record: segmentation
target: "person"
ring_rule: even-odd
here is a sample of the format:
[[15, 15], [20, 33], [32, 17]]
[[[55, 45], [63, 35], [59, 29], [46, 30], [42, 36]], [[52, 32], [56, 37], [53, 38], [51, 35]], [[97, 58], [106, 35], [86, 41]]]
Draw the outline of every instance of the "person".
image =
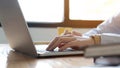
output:
[[[100, 24], [95, 28], [94, 28], [87, 32], [83, 34], [79, 33], [80, 32], [74, 31], [70, 32], [66, 30], [62, 36], [55, 37], [53, 41], [52, 40], [49, 46], [48, 46], [46, 50], [52, 51], [53, 50], [57, 47], [59, 48], [59, 51], [62, 51], [68, 48], [77, 49], [83, 49], [89, 46], [101, 44], [119, 43], [120, 43], [120, 13], [118, 13], [114, 15]], [[100, 57], [96, 58], [95, 62], [96, 64], [111, 65], [116, 65], [120, 64], [120, 57], [112, 57], [108, 56], [110, 57]]]

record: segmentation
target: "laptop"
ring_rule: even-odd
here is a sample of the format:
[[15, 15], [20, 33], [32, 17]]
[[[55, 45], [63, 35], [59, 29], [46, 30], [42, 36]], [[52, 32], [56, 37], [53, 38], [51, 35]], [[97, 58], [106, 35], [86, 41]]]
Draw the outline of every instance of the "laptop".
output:
[[46, 51], [46, 49], [48, 45], [38, 45], [36, 46], [34, 45], [29, 32], [28, 27], [25, 20], [19, 5], [18, 0], [0, 0], [0, 18], [1, 24], [7, 38], [11, 48], [16, 51], [22, 53], [26, 55], [29, 55], [35, 57], [40, 57], [53, 56], [57, 56], [70, 55], [83, 54], [83, 51], [72, 51], [70, 50], [64, 51], [58, 52], [60, 51]]

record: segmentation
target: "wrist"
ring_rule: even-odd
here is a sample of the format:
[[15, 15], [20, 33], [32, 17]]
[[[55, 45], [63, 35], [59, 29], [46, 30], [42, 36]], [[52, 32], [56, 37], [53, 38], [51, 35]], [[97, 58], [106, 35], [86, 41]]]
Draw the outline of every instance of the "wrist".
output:
[[94, 34], [96, 35], [91, 35], [90, 38], [93, 39], [94, 43], [94, 45], [102, 44], [101, 43], [101, 35], [99, 34]]
[[94, 39], [90, 37], [88, 39], [89, 42], [88, 45], [94, 45]]

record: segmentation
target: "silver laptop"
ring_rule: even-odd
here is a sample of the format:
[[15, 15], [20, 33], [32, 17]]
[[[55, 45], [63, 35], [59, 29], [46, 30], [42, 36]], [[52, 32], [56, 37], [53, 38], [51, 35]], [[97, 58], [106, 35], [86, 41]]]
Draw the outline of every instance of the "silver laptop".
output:
[[28, 27], [25, 21], [24, 17], [22, 13], [19, 5], [17, 0], [0, 0], [0, 21], [4, 31], [8, 40], [10, 44], [11, 48], [18, 52], [22, 52], [21, 53], [35, 57], [39, 57], [52, 56], [57, 56], [70, 55], [83, 54], [83, 51], [64, 51], [60, 52], [56, 51], [46, 51], [47, 44], [45, 47], [45, 45], [41, 46], [43, 45], [38, 46], [40, 45], [36, 45], [39, 47], [37, 47], [34, 45], [29, 32], [28, 29]]

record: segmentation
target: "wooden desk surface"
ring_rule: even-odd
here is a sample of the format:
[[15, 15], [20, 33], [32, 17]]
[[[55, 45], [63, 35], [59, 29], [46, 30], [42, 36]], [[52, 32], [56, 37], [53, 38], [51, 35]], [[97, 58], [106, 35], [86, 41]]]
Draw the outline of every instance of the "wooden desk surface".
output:
[[9, 48], [8, 44], [0, 44], [0, 68], [80, 68], [82, 66], [89, 66], [94, 65], [93, 63], [93, 59], [89, 58], [85, 58], [81, 56], [74, 56], [58, 57], [42, 58], [33, 58], [29, 56], [24, 55], [13, 51], [11, 51], [10, 46]]

